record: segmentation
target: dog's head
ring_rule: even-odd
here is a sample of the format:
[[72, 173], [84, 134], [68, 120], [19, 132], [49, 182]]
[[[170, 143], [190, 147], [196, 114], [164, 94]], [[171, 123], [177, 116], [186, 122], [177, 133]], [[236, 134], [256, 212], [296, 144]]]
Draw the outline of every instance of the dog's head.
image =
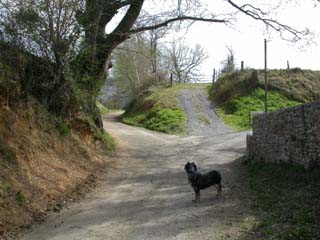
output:
[[197, 167], [195, 163], [193, 161], [192, 163], [188, 162], [187, 163], [185, 166], [185, 171], [188, 173], [196, 172], [197, 171]]

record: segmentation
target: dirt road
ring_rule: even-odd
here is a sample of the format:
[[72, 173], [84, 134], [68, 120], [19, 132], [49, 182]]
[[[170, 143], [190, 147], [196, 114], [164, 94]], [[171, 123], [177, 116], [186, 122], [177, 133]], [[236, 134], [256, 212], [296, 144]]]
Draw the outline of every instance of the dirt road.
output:
[[206, 87], [200, 87], [197, 89], [185, 89], [180, 92], [179, 97], [180, 103], [186, 114], [188, 119], [187, 122], [187, 127], [186, 131], [188, 135], [205, 136], [210, 136], [218, 134], [223, 134], [233, 132], [230, 128], [224, 124], [222, 120], [218, 115], [216, 111], [215, 107], [211, 101], [209, 101]]
[[[22, 239], [27, 240], [78, 240], [82, 239], [91, 240], [110, 240], [177, 239], [190, 240], [199, 239], [203, 240], [228, 239], [241, 239], [252, 223], [252, 218], [241, 193], [241, 164], [234, 160], [244, 153], [246, 133], [232, 133], [221, 135], [203, 137], [199, 136], [182, 137], [163, 134], [121, 124], [116, 120], [117, 114], [111, 114], [105, 118], [104, 124], [106, 129], [118, 140], [119, 154], [115, 159], [115, 163], [110, 169], [103, 184], [81, 202], [73, 204], [68, 208], [59, 213], [48, 218], [46, 222], [39, 226], [32, 232]], [[201, 202], [196, 204], [192, 202], [194, 194], [187, 182], [187, 178], [183, 168], [186, 161], [194, 161], [199, 165], [201, 170], [216, 169], [222, 172], [224, 186], [222, 199], [217, 199], [215, 189], [210, 188], [201, 192]]]

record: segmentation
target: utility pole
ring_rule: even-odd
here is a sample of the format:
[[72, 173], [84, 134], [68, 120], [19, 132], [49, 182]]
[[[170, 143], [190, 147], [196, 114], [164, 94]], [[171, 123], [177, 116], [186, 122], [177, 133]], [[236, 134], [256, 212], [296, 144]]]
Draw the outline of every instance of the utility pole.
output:
[[264, 74], [265, 82], [265, 111], [267, 114], [268, 110], [268, 86], [267, 65], [267, 41], [268, 40], [264, 39], [264, 50], [265, 70]]
[[216, 77], [216, 69], [214, 67], [213, 71], [212, 82], [212, 84], [214, 84]]

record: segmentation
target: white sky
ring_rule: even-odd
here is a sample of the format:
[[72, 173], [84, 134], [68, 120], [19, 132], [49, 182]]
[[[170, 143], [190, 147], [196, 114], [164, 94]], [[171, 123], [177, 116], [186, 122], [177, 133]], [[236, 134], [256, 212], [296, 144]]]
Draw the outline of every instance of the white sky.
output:
[[[244, 15], [237, 20], [232, 27], [228, 27], [223, 24], [215, 23], [208, 24], [208, 23], [199, 22], [192, 25], [184, 37], [185, 42], [190, 45], [200, 44], [207, 52], [209, 57], [202, 67], [202, 75], [209, 79], [212, 74], [213, 68], [217, 69], [221, 68], [221, 62], [226, 58], [228, 51], [226, 46], [230, 47], [234, 50], [236, 63], [238, 67], [243, 60], [245, 67], [256, 68], [263, 68], [264, 64], [264, 38], [268, 38], [268, 68], [272, 68], [283, 69], [287, 67], [287, 59], [291, 68], [296, 67], [307, 69], [320, 70], [320, 5], [314, 8], [312, 0], [308, 0], [300, 4], [290, 7], [283, 7], [277, 10], [277, 18], [281, 22], [293, 27], [300, 28], [308, 28], [317, 35], [314, 39], [314, 43], [307, 45], [305, 41], [293, 44], [283, 40], [275, 33], [267, 34], [264, 25]], [[230, 11], [229, 5], [223, 0], [201, 0], [208, 5], [208, 9], [222, 10], [222, 12], [226, 12]], [[278, 3], [280, 0], [265, 0], [262, 4], [268, 4], [268, 2]], [[114, 24], [110, 23], [105, 31], [110, 32], [113, 28]], [[250, 2], [250, 0], [233, 0], [239, 4], [242, 2]], [[146, 8], [155, 8], [154, 4], [148, 5], [147, 3]], [[120, 16], [112, 20], [119, 23]], [[177, 32], [177, 36], [182, 35]]]
[[[291, 68], [296, 67], [307, 69], [320, 70], [320, 40], [319, 35], [314, 39], [315, 44], [305, 45], [305, 41], [295, 44], [290, 43], [281, 39], [278, 34], [273, 34], [269, 35], [265, 33], [264, 28], [262, 24], [243, 15], [234, 27], [236, 29], [232, 29], [220, 24], [195, 23], [190, 29], [185, 38], [190, 44], [200, 44], [206, 49], [210, 57], [203, 66], [204, 75], [208, 75], [212, 74], [212, 68], [221, 68], [221, 62], [225, 59], [228, 52], [226, 45], [233, 48], [237, 65], [240, 66], [240, 63], [243, 59], [245, 67], [260, 68], [264, 68], [264, 38], [268, 38], [268, 68], [275, 68], [282, 69], [287, 67], [287, 59]], [[296, 26], [304, 28], [307, 27], [317, 34], [320, 34], [320, 6], [313, 8], [311, 3], [303, 6], [298, 6], [287, 9], [281, 9], [280, 13], [278, 17], [284, 23], [291, 26]]]

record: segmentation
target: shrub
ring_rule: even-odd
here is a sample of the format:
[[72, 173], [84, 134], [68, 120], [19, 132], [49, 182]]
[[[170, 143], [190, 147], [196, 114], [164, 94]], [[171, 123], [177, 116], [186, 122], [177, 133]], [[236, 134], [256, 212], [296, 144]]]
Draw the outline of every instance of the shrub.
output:
[[58, 130], [61, 136], [65, 136], [69, 135], [70, 131], [69, 127], [64, 123], [62, 123], [58, 125]]
[[25, 201], [25, 197], [22, 192], [21, 193], [20, 191], [16, 193], [15, 198], [19, 205], [24, 205], [26, 200]]

